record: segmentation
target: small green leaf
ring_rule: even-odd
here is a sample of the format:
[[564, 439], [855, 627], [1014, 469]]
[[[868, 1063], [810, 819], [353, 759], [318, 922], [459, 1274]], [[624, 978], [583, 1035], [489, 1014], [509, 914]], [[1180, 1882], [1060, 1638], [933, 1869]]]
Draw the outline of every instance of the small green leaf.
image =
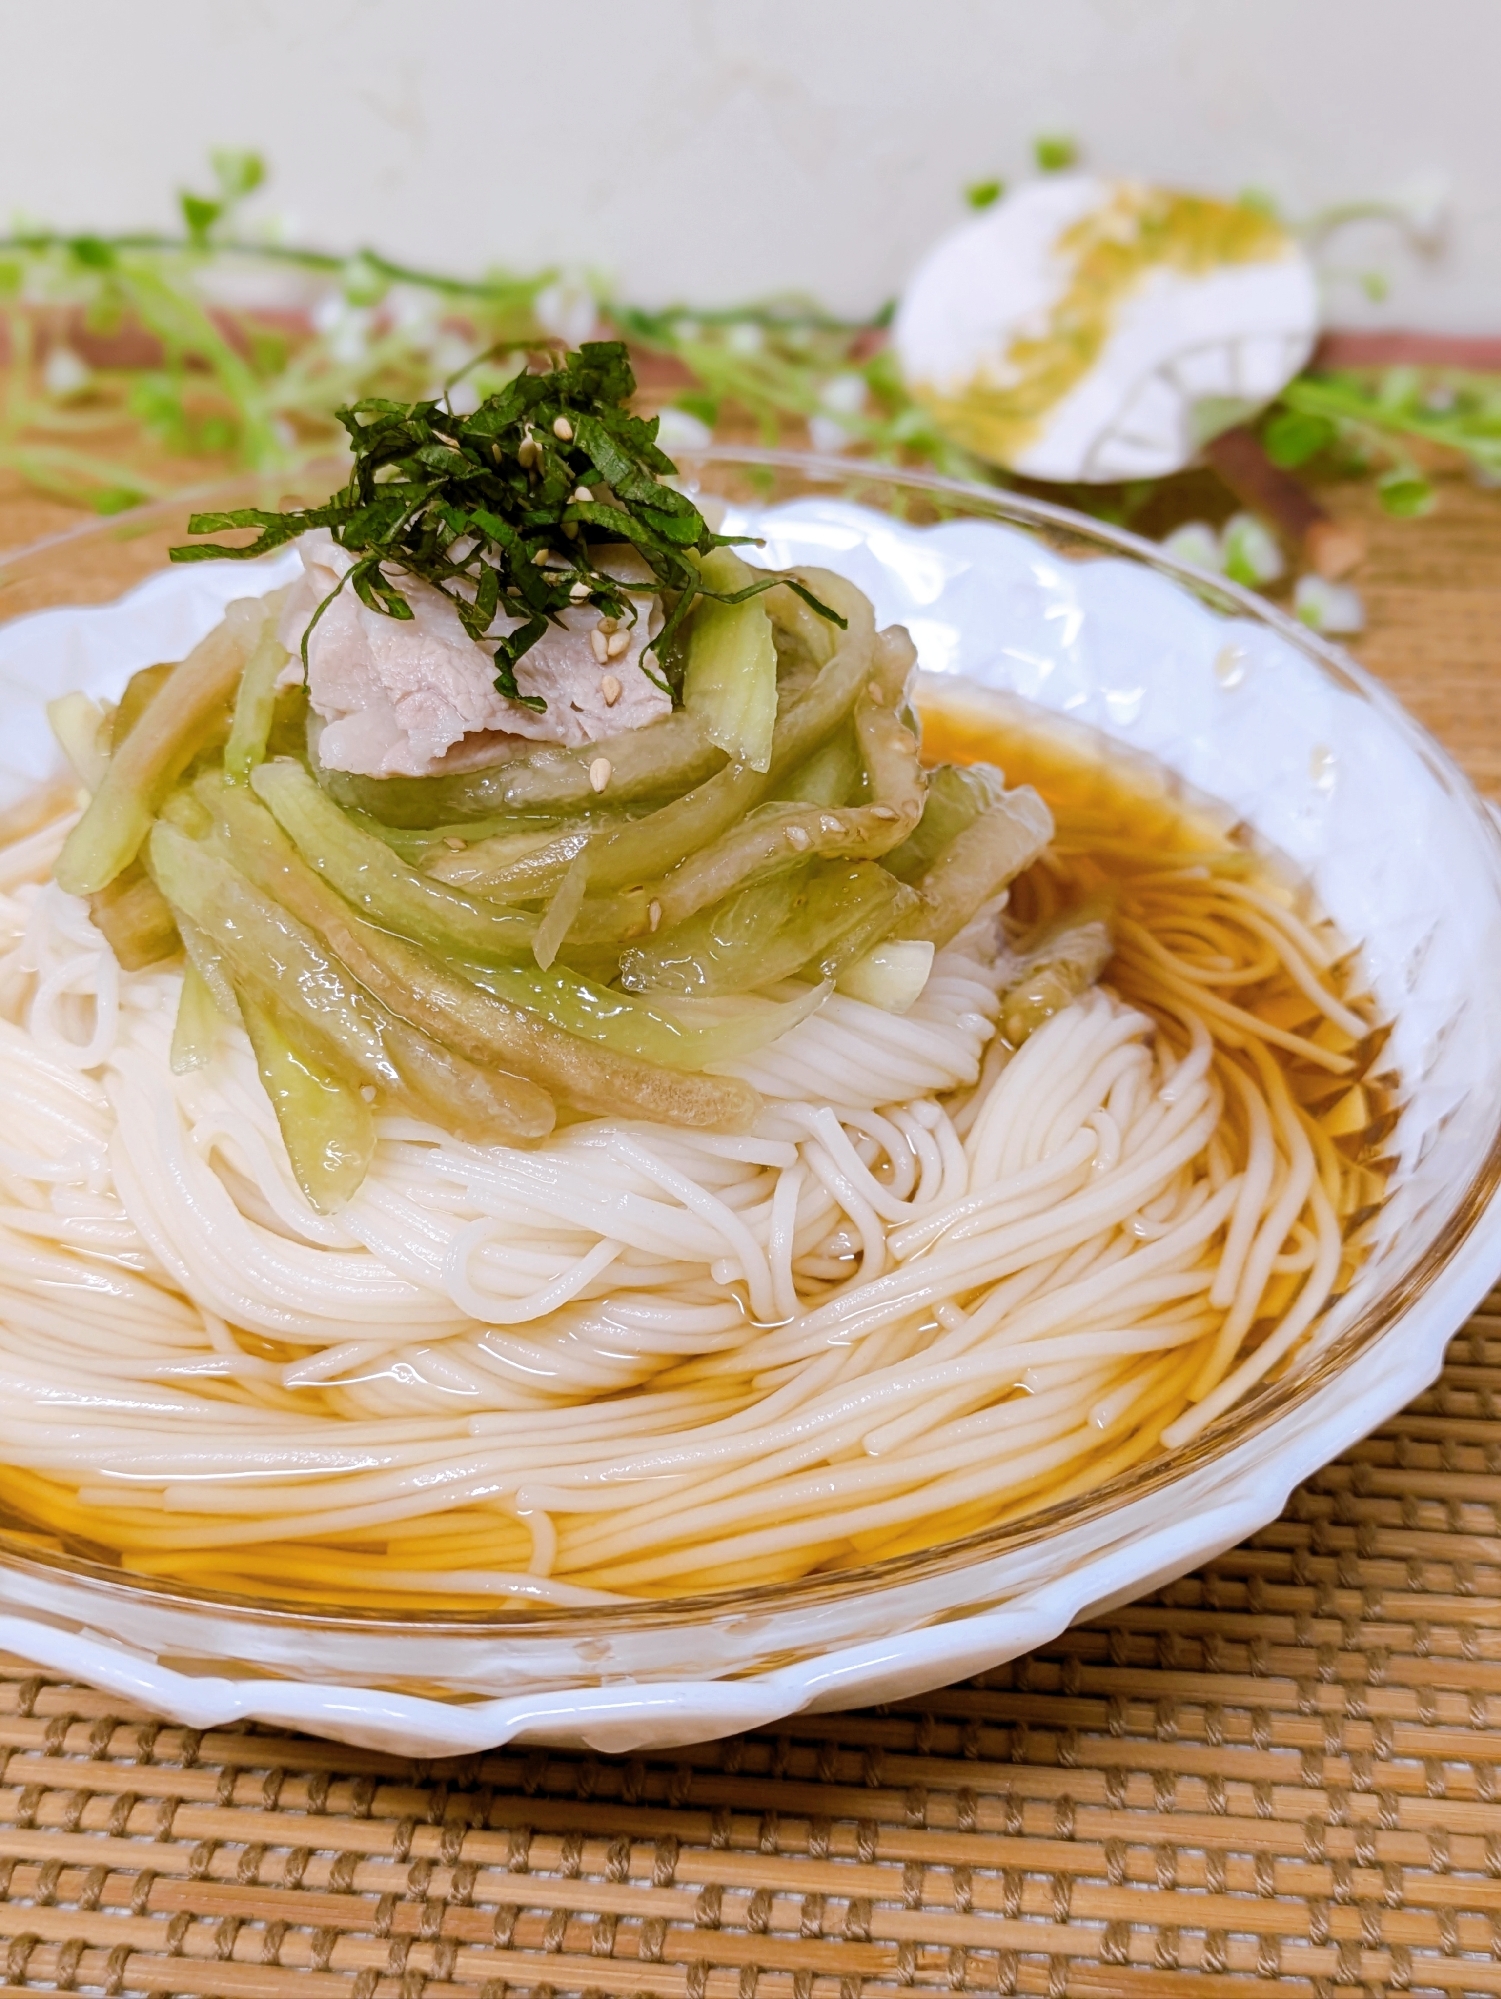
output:
[[243, 199], [263, 183], [266, 177], [266, 169], [263, 157], [254, 151], [233, 149], [216, 149], [209, 156], [225, 205], [232, 205]]
[[1040, 172], [1049, 173], [1064, 171], [1078, 163], [1079, 151], [1076, 141], [1067, 136], [1054, 134], [1038, 136], [1034, 141], [1033, 150], [1035, 164]]
[[1333, 423], [1321, 416], [1288, 409], [1279, 409], [1267, 420], [1262, 432], [1263, 446], [1273, 463], [1285, 469], [1293, 469], [1306, 463], [1334, 443], [1337, 433]]
[[224, 203], [183, 191], [179, 198], [184, 221], [190, 236], [197, 242], [205, 242], [214, 225], [224, 213]]
[[688, 391], [678, 396], [675, 400], [677, 406], [707, 425], [712, 429], [718, 422], [722, 404], [722, 398], [706, 391]]
[[1436, 497], [1433, 487], [1421, 474], [1411, 470], [1397, 470], [1385, 474], [1378, 482], [1378, 493], [1383, 509], [1396, 518], [1412, 518], [1424, 515], [1432, 510]]
[[111, 246], [96, 236], [82, 235], [69, 240], [67, 247], [76, 262], [89, 269], [104, 270], [112, 268], [115, 262], [115, 253]]
[[970, 207], [976, 210], [983, 210], [995, 204], [1005, 194], [1005, 182], [998, 177], [969, 184], [964, 191], [965, 200]]
[[105, 487], [93, 495], [91, 503], [95, 512], [104, 516], [119, 514], [144, 503], [145, 495], [127, 486]]
[[1377, 404], [1381, 411], [1388, 416], [1406, 413], [1417, 405], [1423, 385], [1421, 371], [1407, 364], [1387, 368], [1380, 377], [1377, 390]]

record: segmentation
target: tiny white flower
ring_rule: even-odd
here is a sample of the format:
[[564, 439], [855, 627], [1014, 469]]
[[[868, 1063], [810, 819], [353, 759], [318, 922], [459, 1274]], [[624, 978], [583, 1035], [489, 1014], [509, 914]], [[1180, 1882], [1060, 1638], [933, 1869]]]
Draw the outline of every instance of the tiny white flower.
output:
[[368, 352], [374, 330], [372, 311], [365, 308], [350, 308], [329, 334], [330, 350], [336, 360], [342, 363], [352, 365], [364, 360]]
[[1432, 251], [1440, 246], [1446, 232], [1452, 210], [1452, 186], [1449, 176], [1440, 169], [1431, 168], [1414, 175], [1391, 196], [1391, 206], [1413, 239], [1422, 249]]
[[1199, 521], [1191, 521], [1180, 525], [1160, 543], [1164, 551], [1177, 560], [1214, 573], [1223, 573], [1223, 554], [1219, 537], [1209, 524]]
[[474, 343], [471, 339], [463, 338], [452, 332], [440, 332], [428, 348], [428, 358], [439, 375], [446, 379], [468, 365], [474, 358]]
[[819, 399], [823, 408], [833, 414], [843, 416], [858, 416], [864, 409], [867, 397], [867, 384], [862, 374], [846, 372], [832, 377], [822, 386]]
[[842, 452], [848, 449], [852, 440], [846, 427], [835, 418], [822, 414], [815, 414], [809, 418], [808, 427], [811, 441], [815, 451], [832, 454]]
[[437, 297], [414, 286], [394, 286], [383, 302], [392, 327], [404, 334], [416, 345], [424, 346], [438, 338], [443, 307]]
[[1294, 610], [1300, 620], [1318, 632], [1328, 635], [1352, 634], [1363, 629], [1365, 620], [1362, 601], [1357, 591], [1347, 584], [1338, 584], [1311, 573], [1299, 577], [1294, 592]]
[[92, 371], [84, 360], [71, 347], [60, 343], [49, 350], [43, 369], [43, 382], [48, 393], [61, 401], [80, 395], [89, 385], [92, 379]]
[[676, 451], [691, 451], [701, 449], [712, 441], [712, 431], [708, 425], [688, 411], [669, 406], [660, 413], [657, 444], [670, 454]]
[[1223, 567], [1226, 573], [1237, 581], [1256, 587], [1276, 580], [1283, 573], [1284, 563], [1281, 549], [1275, 537], [1257, 517], [1248, 513], [1239, 513], [1227, 522], [1222, 532]]
[[342, 292], [336, 288], [329, 288], [312, 305], [309, 316], [316, 332], [327, 335], [340, 323], [347, 309], [346, 301]]
[[579, 274], [566, 273], [539, 293], [533, 308], [536, 319], [545, 332], [573, 347], [590, 338], [597, 324], [597, 307], [593, 292]]

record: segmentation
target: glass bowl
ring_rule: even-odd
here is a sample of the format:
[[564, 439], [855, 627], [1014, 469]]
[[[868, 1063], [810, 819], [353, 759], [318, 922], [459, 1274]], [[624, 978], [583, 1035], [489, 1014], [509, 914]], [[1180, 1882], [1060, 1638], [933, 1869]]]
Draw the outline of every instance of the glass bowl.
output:
[[[137, 1577], [73, 1551], [39, 1552], [0, 1514], [0, 1647], [84, 1678], [202, 1728], [246, 1715], [415, 1754], [476, 1750], [516, 1736], [623, 1750], [702, 1739], [803, 1709], [898, 1698], [987, 1667], [1044, 1641], [1072, 1620], [1176, 1576], [1276, 1516], [1293, 1484], [1398, 1408], [1439, 1372], [1446, 1342], [1501, 1267], [1501, 1010], [1501, 835], [1451, 759], [1350, 659], [1262, 601], [1170, 559], [1149, 543], [1036, 500], [844, 460], [722, 447], [684, 458], [682, 478], [736, 530], [763, 536], [762, 562], [816, 562], [845, 572], [914, 635], [928, 687], [977, 703], [1022, 704], [1079, 753], [1145, 756], [1188, 796], [1209, 797], [1290, 867], [1361, 952], [1365, 978], [1392, 1027], [1385, 1060], [1400, 1082], [1388, 1194], [1365, 1263], [1290, 1371], [1249, 1395], [1186, 1447], [1013, 1524], [820, 1579], [604, 1608], [322, 1614]], [[277, 567], [164, 566], [191, 508], [279, 500], [261, 481], [243, 481], [85, 528], [0, 560], [0, 810], [54, 768], [44, 700], [73, 686], [111, 693], [133, 667], [186, 650], [229, 598], [280, 580]]]

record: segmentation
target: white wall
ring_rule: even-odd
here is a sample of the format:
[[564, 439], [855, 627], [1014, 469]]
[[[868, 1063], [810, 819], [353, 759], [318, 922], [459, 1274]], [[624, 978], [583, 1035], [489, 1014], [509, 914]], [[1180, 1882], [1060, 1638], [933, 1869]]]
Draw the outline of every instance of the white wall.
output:
[[812, 290], [837, 309], [868, 310], [892, 292], [922, 246], [956, 217], [964, 183], [1024, 170], [1031, 136], [1046, 129], [1076, 134], [1094, 165], [1225, 191], [1260, 184], [1298, 213], [1442, 173], [1454, 191], [1447, 244], [1429, 258], [1394, 253], [1381, 231], [1348, 240], [1339, 262], [1387, 265], [1397, 282], [1379, 310], [1346, 283], [1332, 301], [1335, 319], [1501, 332], [1501, 4], [1493, 0], [897, 0], [245, 0], [12, 0], [3, 9], [4, 117], [0, 121], [0, 212], [98, 228], [169, 220], [173, 187], [201, 182], [210, 145], [257, 146], [276, 168], [269, 199], [303, 237], [343, 249], [365, 239], [393, 253], [459, 270], [563, 260], [600, 269], [642, 300], [727, 301], [785, 287]]

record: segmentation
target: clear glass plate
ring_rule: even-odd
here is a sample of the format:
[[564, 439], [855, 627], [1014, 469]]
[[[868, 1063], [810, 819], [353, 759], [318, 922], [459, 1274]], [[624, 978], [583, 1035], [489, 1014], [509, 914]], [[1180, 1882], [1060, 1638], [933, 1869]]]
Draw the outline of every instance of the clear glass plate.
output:
[[[1494, 821], [1448, 757], [1349, 659], [1258, 599], [1171, 561], [1151, 545], [1036, 501], [845, 461], [723, 447], [683, 461], [684, 479], [725, 506], [727, 526], [765, 536], [764, 562], [818, 562], [846, 573], [914, 634], [923, 670], [968, 701], [1026, 705], [1086, 754], [1148, 756], [1189, 793], [1212, 798], [1303, 876], [1320, 904], [1361, 948], [1365, 974], [1392, 1026], [1388, 1060], [1400, 1079], [1400, 1115], [1387, 1147], [1396, 1164], [1370, 1256], [1295, 1367], [1248, 1397], [1187, 1448], [1017, 1524], [833, 1576], [719, 1595], [598, 1609], [311, 1615], [268, 1603], [149, 1582], [74, 1554], [38, 1555], [0, 1521], [0, 1646], [146, 1701], [198, 1727], [246, 1714], [414, 1752], [477, 1748], [518, 1734], [619, 1749], [698, 1739], [804, 1708], [892, 1698], [980, 1669], [1043, 1641], [1074, 1617], [1178, 1574], [1274, 1517], [1295, 1482], [1400, 1406], [1439, 1371], [1445, 1343], [1501, 1266], [1501, 1018], [1501, 843]], [[179, 499], [0, 560], [0, 809], [53, 768], [43, 703], [73, 685], [109, 693], [138, 665], [181, 654], [233, 597], [280, 579], [231, 564], [164, 569], [190, 506]], [[221, 506], [280, 497], [243, 481], [192, 501]]]

